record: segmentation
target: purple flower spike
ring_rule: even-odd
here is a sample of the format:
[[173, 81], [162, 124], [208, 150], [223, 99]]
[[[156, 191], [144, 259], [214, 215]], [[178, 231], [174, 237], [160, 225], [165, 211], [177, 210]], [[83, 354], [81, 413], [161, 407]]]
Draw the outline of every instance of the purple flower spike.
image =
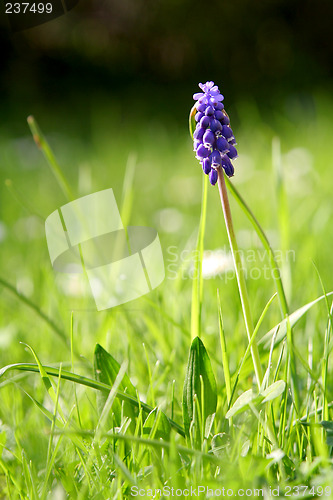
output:
[[218, 178], [218, 174], [216, 170], [214, 169], [213, 168], [210, 172], [209, 177], [210, 182], [213, 187], [216, 183]]
[[198, 84], [202, 92], [193, 95], [194, 100], [198, 102], [195, 104], [196, 112], [195, 119], [197, 125], [193, 135], [194, 143], [194, 148], [196, 155], [202, 166], [204, 173], [209, 175], [209, 180], [212, 185], [216, 184], [218, 177], [218, 169], [222, 167], [227, 175], [230, 177], [234, 174], [234, 168], [231, 160], [237, 157], [236, 143], [233, 132], [229, 125], [230, 121], [222, 102], [224, 99], [217, 86], [211, 81]]

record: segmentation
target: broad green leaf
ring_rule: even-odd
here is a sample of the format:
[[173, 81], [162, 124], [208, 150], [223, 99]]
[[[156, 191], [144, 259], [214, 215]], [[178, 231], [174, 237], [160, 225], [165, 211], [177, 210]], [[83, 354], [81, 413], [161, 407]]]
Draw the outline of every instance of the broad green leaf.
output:
[[[202, 341], [197, 336], [193, 341], [191, 346], [183, 390], [183, 418], [186, 435], [189, 437], [189, 433], [191, 424], [194, 420], [194, 415], [201, 420], [203, 428], [204, 428], [207, 417], [215, 413], [217, 404], [217, 395], [216, 382], [209, 357]], [[201, 441], [201, 430], [199, 427], [198, 422], [194, 422], [196, 425], [195, 439], [198, 446]], [[197, 415], [197, 409], [198, 407], [201, 415]]]
[[283, 380], [279, 380], [272, 384], [263, 391], [261, 392], [261, 396], [265, 397], [264, 398], [262, 402], [263, 403], [270, 401], [276, 398], [280, 395], [282, 394], [285, 389], [285, 383]]
[[[277, 328], [279, 329], [276, 338], [275, 342], [275, 346], [286, 336], [288, 328], [288, 317], [287, 319], [282, 320], [279, 324], [275, 326], [267, 333], [260, 339], [259, 344], [265, 343], [264, 348], [267, 349], [270, 347], [271, 339], [274, 333]], [[291, 329], [315, 304], [333, 294], [333, 292], [330, 292], [325, 295], [323, 295], [311, 302], [303, 306], [289, 315], [289, 320]]]
[[[110, 386], [114, 384], [120, 369], [120, 364], [101, 346], [98, 343], [95, 348], [94, 361], [94, 370], [96, 379], [101, 382]], [[125, 373], [118, 387], [120, 391], [128, 394], [134, 398], [136, 398], [136, 390], [126, 373]], [[119, 399], [114, 399], [112, 406], [112, 411], [114, 415], [114, 423], [117, 427], [121, 425], [122, 405]], [[138, 413], [136, 409], [131, 405], [125, 402], [124, 401], [123, 406], [124, 415], [132, 420], [132, 426], [135, 425], [135, 419]], [[100, 410], [102, 410], [108, 397], [104, 394], [99, 394], [98, 403]]]
[[146, 435], [148, 434], [152, 439], [157, 439], [161, 438], [169, 442], [171, 428], [170, 424], [166, 416], [162, 411], [155, 407], [149, 414], [143, 425], [143, 434]]

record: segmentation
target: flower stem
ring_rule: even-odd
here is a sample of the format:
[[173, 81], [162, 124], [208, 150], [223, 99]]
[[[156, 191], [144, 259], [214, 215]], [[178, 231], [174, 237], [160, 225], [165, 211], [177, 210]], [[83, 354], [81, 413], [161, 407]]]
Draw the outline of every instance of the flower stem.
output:
[[[230, 246], [234, 262], [237, 280], [245, 324], [248, 339], [250, 342], [254, 328], [251, 314], [249, 300], [244, 275], [233, 225], [229, 201], [228, 198], [223, 169], [220, 167], [218, 170], [218, 185], [225, 222]], [[251, 353], [258, 386], [260, 390], [262, 379], [262, 370], [257, 345], [254, 340], [251, 349]]]
[[198, 236], [194, 264], [194, 271], [192, 287], [191, 317], [191, 340], [198, 336], [200, 339], [201, 333], [201, 316], [202, 302], [203, 288], [202, 265], [204, 246], [204, 240], [206, 220], [207, 204], [207, 197], [208, 177], [204, 175], [202, 190], [202, 196], [201, 213]]

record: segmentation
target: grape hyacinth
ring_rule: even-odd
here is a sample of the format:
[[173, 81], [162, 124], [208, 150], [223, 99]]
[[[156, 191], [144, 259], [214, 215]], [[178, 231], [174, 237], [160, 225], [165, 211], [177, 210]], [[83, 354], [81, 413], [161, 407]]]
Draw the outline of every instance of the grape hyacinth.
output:
[[197, 158], [201, 163], [204, 173], [209, 176], [210, 184], [215, 185], [218, 178], [218, 169], [222, 166], [227, 176], [230, 177], [234, 175], [234, 168], [231, 161], [237, 157], [237, 151], [235, 147], [236, 142], [230, 125], [230, 121], [222, 103], [224, 98], [215, 84], [211, 80], [204, 84], [200, 83], [199, 86], [203, 92], [194, 94], [193, 99], [197, 101], [194, 107], [196, 127], [193, 134], [194, 146], [194, 150]]

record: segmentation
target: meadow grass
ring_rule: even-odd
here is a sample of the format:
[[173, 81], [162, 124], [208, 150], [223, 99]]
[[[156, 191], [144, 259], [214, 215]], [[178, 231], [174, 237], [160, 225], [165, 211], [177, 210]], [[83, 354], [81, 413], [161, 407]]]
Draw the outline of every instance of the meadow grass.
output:
[[[332, 457], [332, 422], [331, 311], [333, 283], [331, 250], [333, 243], [331, 226], [332, 202], [332, 102], [323, 95], [313, 97], [311, 109], [302, 107], [297, 99], [264, 117], [251, 100], [237, 102], [228, 115], [235, 116], [239, 152], [233, 184], [264, 229], [281, 270], [286, 302], [270, 273], [272, 258], [260, 232], [241, 202], [229, 194], [238, 243], [245, 269], [256, 340], [265, 377], [259, 394], [257, 390], [235, 277], [228, 260], [228, 241], [216, 188], [208, 187], [204, 240], [198, 233], [202, 194], [202, 173], [193, 155], [184, 115], [184, 126], [164, 118], [144, 119], [139, 130], [114, 102], [91, 109], [89, 137], [83, 140], [78, 133], [63, 135], [58, 129], [47, 130], [39, 123], [62, 169], [57, 180], [28, 131], [24, 137], [9, 137], [3, 130], [0, 140], [3, 157], [1, 166], [0, 367], [22, 363], [3, 372], [0, 382], [0, 498], [50, 498], [107, 499], [131, 497], [131, 487], [154, 491], [165, 486], [176, 489], [204, 486], [236, 493], [240, 489], [266, 489], [280, 488], [280, 494], [331, 497], [328, 489], [333, 483]], [[157, 227], [164, 254], [166, 279], [156, 290], [136, 301], [99, 313], [89, 297], [80, 297], [51, 267], [44, 234], [44, 218], [67, 201], [68, 190], [76, 197], [112, 187], [124, 218], [129, 224]], [[191, 428], [184, 438], [182, 399], [192, 337], [199, 333], [206, 348], [216, 381], [217, 405], [215, 418], [199, 424], [199, 436]], [[210, 278], [196, 281], [193, 289], [196, 251], [224, 250], [209, 269]], [[293, 313], [320, 296], [324, 297], [303, 313]], [[203, 403], [207, 385], [199, 378]], [[196, 420], [205, 412], [194, 403]], [[286, 306], [291, 317], [275, 329], [286, 315]]]

